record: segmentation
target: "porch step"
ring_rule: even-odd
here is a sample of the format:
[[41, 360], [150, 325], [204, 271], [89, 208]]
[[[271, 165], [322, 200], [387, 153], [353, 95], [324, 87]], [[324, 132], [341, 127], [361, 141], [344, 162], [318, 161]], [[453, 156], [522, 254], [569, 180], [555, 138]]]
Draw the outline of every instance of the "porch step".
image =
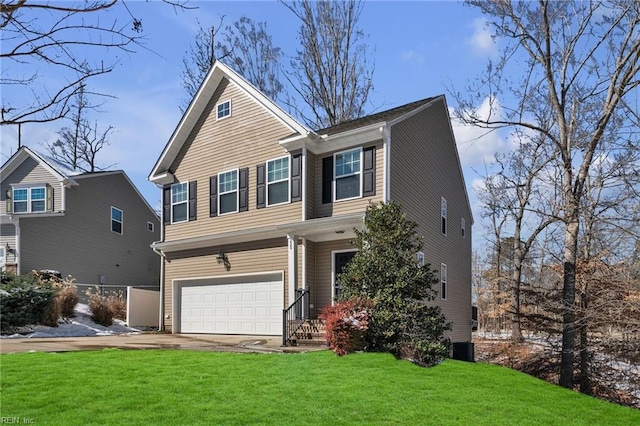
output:
[[322, 346], [326, 345], [325, 335], [326, 331], [325, 325], [323, 321], [316, 319], [311, 320], [306, 320], [295, 333], [291, 340], [291, 345], [305, 345]]

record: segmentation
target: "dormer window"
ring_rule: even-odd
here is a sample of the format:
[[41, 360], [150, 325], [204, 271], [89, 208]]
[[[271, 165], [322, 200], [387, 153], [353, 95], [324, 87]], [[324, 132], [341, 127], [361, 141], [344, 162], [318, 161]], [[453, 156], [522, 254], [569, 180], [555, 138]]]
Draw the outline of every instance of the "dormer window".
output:
[[223, 119], [229, 117], [231, 114], [231, 102], [232, 101], [228, 100], [227, 101], [219, 103], [216, 107], [217, 115], [217, 120]]

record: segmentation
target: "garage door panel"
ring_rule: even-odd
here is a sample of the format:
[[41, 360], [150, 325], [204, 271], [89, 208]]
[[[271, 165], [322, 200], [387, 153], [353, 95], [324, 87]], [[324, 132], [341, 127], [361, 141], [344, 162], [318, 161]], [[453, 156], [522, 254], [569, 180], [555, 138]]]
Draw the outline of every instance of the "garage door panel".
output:
[[284, 302], [283, 285], [282, 280], [252, 281], [248, 278], [242, 283], [237, 276], [236, 281], [231, 283], [207, 283], [201, 280], [191, 285], [188, 280], [180, 283], [179, 292], [179, 298], [180, 332], [185, 333], [255, 334], [278, 335], [282, 334], [282, 311]]

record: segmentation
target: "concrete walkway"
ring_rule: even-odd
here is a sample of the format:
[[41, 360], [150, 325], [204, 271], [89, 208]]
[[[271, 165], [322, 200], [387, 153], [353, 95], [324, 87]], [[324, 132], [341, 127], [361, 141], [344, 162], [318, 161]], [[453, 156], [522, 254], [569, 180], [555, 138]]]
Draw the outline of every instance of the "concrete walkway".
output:
[[141, 334], [128, 334], [105, 336], [45, 338], [10, 338], [0, 339], [0, 353], [16, 353], [33, 351], [48, 352], [61, 352], [85, 350], [101, 350], [107, 348], [132, 349], [183, 349], [209, 351], [218, 351], [252, 353], [280, 353], [303, 352], [326, 349], [324, 346], [310, 346], [282, 347], [282, 338], [275, 336], [221, 335], [145, 333]]

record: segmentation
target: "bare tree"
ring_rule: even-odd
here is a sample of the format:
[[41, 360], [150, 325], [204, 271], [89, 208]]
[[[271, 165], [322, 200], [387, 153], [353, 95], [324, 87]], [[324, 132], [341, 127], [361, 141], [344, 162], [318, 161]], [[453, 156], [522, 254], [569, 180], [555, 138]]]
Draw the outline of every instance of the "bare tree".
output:
[[372, 80], [374, 65], [370, 62], [364, 33], [356, 26], [364, 5], [360, 0], [322, 1], [295, 0], [291, 2], [283, 2], [302, 23], [298, 33], [301, 45], [290, 63], [290, 69], [286, 75], [293, 88], [311, 112], [306, 114], [304, 107], [298, 106], [291, 96], [287, 102], [310, 127], [321, 128], [330, 126], [362, 116], [369, 94], [373, 87]]
[[71, 126], [63, 128], [57, 132], [59, 136], [57, 140], [46, 145], [47, 150], [53, 159], [71, 169], [86, 172], [92, 172], [105, 169], [113, 166], [113, 164], [98, 168], [97, 159], [98, 153], [109, 144], [109, 138], [115, 129], [109, 125], [105, 130], [99, 131], [97, 121], [93, 123], [87, 118], [87, 111], [95, 109], [98, 105], [90, 104], [85, 86], [81, 85], [74, 97], [75, 101], [71, 106], [72, 111], [69, 118], [72, 122]]
[[[107, 14], [119, 6], [127, 7], [123, 0], [91, 0], [74, 3], [40, 2], [28, 2], [24, 0], [7, 0], [0, 3], [0, 27], [2, 34], [0, 57], [2, 64], [0, 83], [3, 87], [18, 86], [25, 92], [18, 102], [15, 98], [11, 104], [3, 98], [0, 108], [0, 125], [15, 125], [27, 123], [50, 122], [64, 117], [70, 112], [70, 102], [83, 84], [93, 77], [112, 72], [118, 63], [118, 58], [109, 55], [111, 51], [132, 53], [134, 48], [142, 44], [142, 21], [129, 13], [132, 19], [121, 23]], [[176, 8], [186, 8], [186, 0], [163, 0]], [[91, 62], [86, 58], [88, 50], [96, 53], [102, 59]], [[61, 80], [52, 82], [50, 76], [57, 76]]]
[[468, 0], [467, 3], [478, 8], [489, 17], [496, 34], [506, 45], [497, 63], [491, 63], [475, 92], [482, 98], [489, 97], [491, 102], [501, 101], [506, 116], [482, 118], [475, 113], [474, 105], [479, 104], [480, 99], [467, 99], [457, 96], [459, 107], [456, 115], [467, 123], [490, 128], [516, 126], [538, 134], [557, 149], [562, 172], [562, 219], [564, 226], [564, 236], [562, 306], [562, 347], [559, 385], [572, 389], [574, 382], [574, 356], [576, 341], [576, 270], [580, 222], [580, 206], [585, 190], [585, 183], [598, 148], [613, 127], [623, 126], [630, 132], [638, 131], [637, 122], [638, 112], [633, 110], [629, 95], [640, 86], [640, 3], [632, 1], [551, 1], [525, 2]]
[[273, 45], [272, 38], [268, 32], [266, 22], [256, 22], [250, 18], [243, 16], [231, 25], [223, 26], [224, 17], [220, 18], [218, 25], [205, 28], [200, 25], [193, 44], [183, 59], [182, 72], [183, 86], [187, 93], [187, 97], [180, 108], [184, 112], [195, 95], [214, 62], [218, 60], [230, 66], [272, 99], [276, 100], [283, 90], [283, 86], [279, 79], [280, 60], [283, 54], [281, 49]]

